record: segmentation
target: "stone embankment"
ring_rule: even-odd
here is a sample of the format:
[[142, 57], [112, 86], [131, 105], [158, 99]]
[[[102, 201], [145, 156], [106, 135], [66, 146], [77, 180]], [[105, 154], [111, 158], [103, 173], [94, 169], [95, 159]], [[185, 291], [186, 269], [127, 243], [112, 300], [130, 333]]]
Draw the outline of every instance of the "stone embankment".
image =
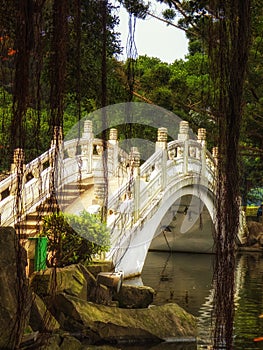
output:
[[[59, 269], [48, 269], [43, 272], [35, 272], [28, 281], [27, 297], [23, 310], [25, 310], [23, 328], [20, 335], [23, 339], [21, 345], [21, 349], [32, 349], [49, 350], [60, 349], [64, 350], [113, 349], [119, 348], [126, 343], [159, 343], [171, 338], [195, 340], [196, 334], [196, 319], [176, 304], [168, 304], [160, 306], [152, 305], [154, 293], [152, 288], [144, 286], [137, 287], [120, 283], [107, 283], [107, 275], [111, 279], [111, 274], [106, 272], [109, 266], [101, 265], [88, 267], [78, 264]], [[15, 232], [10, 228], [1, 230], [6, 232], [4, 236], [0, 235], [0, 262], [1, 304], [0, 323], [6, 325], [5, 330], [0, 333], [0, 348], [9, 349], [14, 349], [14, 343], [10, 342], [12, 335], [12, 328], [17, 316], [17, 303], [15, 299], [16, 282], [16, 250], [14, 250]], [[105, 284], [100, 283], [105, 280]]]

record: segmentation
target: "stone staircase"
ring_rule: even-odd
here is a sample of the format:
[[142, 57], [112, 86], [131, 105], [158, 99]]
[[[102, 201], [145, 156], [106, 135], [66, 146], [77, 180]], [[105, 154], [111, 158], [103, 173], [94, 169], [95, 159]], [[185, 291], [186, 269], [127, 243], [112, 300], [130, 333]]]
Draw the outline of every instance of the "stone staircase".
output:
[[61, 196], [61, 199], [58, 201], [53, 197], [48, 198], [44, 203], [37, 207], [35, 211], [26, 215], [24, 219], [19, 223], [15, 224], [15, 228], [21, 239], [26, 239], [35, 236], [40, 233], [43, 225], [43, 217], [50, 215], [55, 212], [64, 209], [75, 201], [81, 195], [90, 189], [94, 186], [94, 178], [89, 178], [84, 180], [80, 183], [73, 183], [66, 185]]

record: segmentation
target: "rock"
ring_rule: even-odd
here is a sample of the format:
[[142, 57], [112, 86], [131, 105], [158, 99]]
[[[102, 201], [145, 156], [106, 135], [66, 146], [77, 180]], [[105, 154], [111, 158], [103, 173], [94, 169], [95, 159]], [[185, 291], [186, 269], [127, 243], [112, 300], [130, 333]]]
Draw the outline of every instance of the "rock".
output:
[[97, 283], [99, 283], [111, 288], [112, 290], [116, 290], [118, 293], [122, 285], [123, 279], [123, 273], [119, 272], [102, 272], [97, 275]]
[[147, 309], [123, 309], [86, 302], [73, 296], [63, 293], [55, 296], [53, 305], [55, 316], [59, 321], [63, 329], [73, 332], [80, 332], [88, 338], [90, 343], [94, 344], [102, 341], [111, 343], [126, 342], [142, 342], [151, 341], [149, 342], [160, 341], [170, 337], [183, 338], [196, 336], [196, 322], [195, 317], [189, 314], [176, 304], [168, 304], [160, 306], [153, 306]]
[[39, 272], [34, 272], [31, 277], [31, 287], [34, 292], [43, 298], [48, 302], [49, 298], [52, 294], [58, 294], [63, 292], [69, 295], [76, 296], [81, 299], [87, 300], [105, 305], [116, 305], [116, 301], [112, 303], [112, 290], [109, 288], [97, 282], [96, 278], [94, 276], [85, 266], [80, 264], [76, 265], [71, 265], [63, 268], [53, 269], [49, 269]]
[[84, 346], [83, 345], [82, 350], [122, 350], [119, 348], [107, 345], [99, 345], [101, 346], [94, 345], [86, 345], [88, 346]]
[[93, 262], [89, 265], [87, 266], [87, 270], [91, 273], [96, 277], [99, 273], [104, 272], [111, 272], [114, 270], [112, 262], [108, 261], [104, 261], [106, 262]]
[[35, 346], [34, 349], [43, 350], [59, 350], [60, 348], [61, 340], [62, 342], [60, 335], [58, 334], [48, 334], [46, 335], [42, 336]]
[[[30, 296], [28, 290], [28, 281], [25, 274], [26, 260], [26, 252], [22, 246], [19, 243], [15, 230], [10, 227], [0, 227], [0, 308], [0, 349], [14, 349], [20, 342], [22, 338], [24, 329], [27, 322], [27, 314], [29, 313], [30, 301]], [[19, 317], [16, 316], [18, 312]]]
[[[86, 346], [84, 345], [81, 350], [121, 350], [120, 348], [111, 346], [109, 345], [99, 345], [101, 346], [95, 345], [88, 345]], [[134, 350], [136, 350], [135, 348]]]
[[38, 295], [34, 294], [33, 297], [30, 315], [29, 323], [33, 331], [48, 332], [50, 332], [59, 329], [60, 327], [59, 323], [57, 321], [51, 314], [45, 305], [44, 302]]
[[120, 289], [119, 293], [115, 293], [113, 297], [113, 300], [117, 300], [119, 303], [119, 307], [124, 308], [147, 308], [153, 301], [153, 299], [155, 292], [151, 287], [143, 286], [126, 285], [122, 285], [121, 289]]
[[87, 282], [80, 265], [72, 265], [62, 268], [58, 268], [55, 270], [51, 268], [38, 272], [34, 272], [31, 277], [31, 286], [34, 292], [40, 296], [43, 297], [51, 295], [53, 290], [57, 293], [65, 292], [70, 295], [76, 296], [85, 300], [87, 300]]
[[80, 341], [77, 339], [71, 336], [65, 336], [60, 347], [60, 350], [78, 350], [82, 349], [82, 345]]
[[98, 282], [94, 275], [89, 271], [89, 269], [82, 265], [79, 265], [81, 270], [84, 275], [87, 282], [87, 301], [91, 301], [100, 304], [107, 305], [111, 305], [113, 304], [112, 299], [112, 292], [110, 288], [99, 283]]
[[247, 245], [250, 246], [251, 246], [259, 242], [260, 237], [263, 236], [263, 224], [258, 222], [252, 221], [248, 221], [247, 223], [249, 235], [248, 234]]

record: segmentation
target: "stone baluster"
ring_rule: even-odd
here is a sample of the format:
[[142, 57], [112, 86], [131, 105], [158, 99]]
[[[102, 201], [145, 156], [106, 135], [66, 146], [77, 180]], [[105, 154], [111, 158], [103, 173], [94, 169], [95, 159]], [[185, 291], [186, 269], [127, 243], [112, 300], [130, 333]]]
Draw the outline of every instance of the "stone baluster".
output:
[[18, 148], [14, 150], [13, 158], [13, 162], [11, 165], [11, 172], [12, 174], [16, 174], [17, 176], [14, 183], [11, 184], [10, 189], [10, 194], [13, 195], [17, 195], [18, 193], [21, 195], [24, 186], [24, 182], [25, 162], [25, 156], [24, 151], [22, 148]]
[[131, 171], [133, 175], [134, 179], [134, 194], [133, 192], [134, 200], [134, 222], [138, 221], [140, 214], [140, 154], [138, 151], [137, 147], [133, 147], [131, 148], [130, 157], [129, 156], [130, 160]]
[[94, 138], [93, 133], [93, 124], [91, 120], [85, 120], [84, 123], [84, 130], [82, 134], [82, 138], [85, 139], [92, 139]]
[[56, 162], [58, 161], [58, 156], [60, 151], [61, 153], [63, 142], [63, 131], [62, 126], [54, 126], [53, 134], [53, 138], [51, 141], [51, 149], [50, 158], [49, 163], [50, 161], [50, 167], [54, 167]]
[[[184, 142], [183, 155], [183, 172], [184, 174], [188, 173], [188, 165], [189, 139], [189, 123], [186, 121], [181, 121], [179, 127], [179, 129], [178, 140]], [[181, 153], [179, 149], [179, 154]]]
[[53, 134], [53, 138], [51, 142], [51, 147], [55, 147], [53, 146], [60, 147], [62, 145], [63, 139], [63, 130], [62, 126], [54, 126]]
[[109, 152], [108, 154], [109, 158], [111, 156], [113, 157], [112, 161], [113, 167], [113, 174], [116, 175], [118, 174], [118, 165], [119, 167], [118, 158], [118, 130], [114, 128], [112, 128], [110, 129], [109, 142], [112, 146], [113, 144], [113, 153]]
[[218, 164], [218, 156], [219, 158], [218, 151], [218, 147], [213, 147], [212, 150], [212, 155], [214, 159], [215, 163], [216, 168]]
[[[63, 183], [63, 167], [60, 166], [60, 161], [61, 161], [60, 157], [62, 157], [63, 153], [62, 154], [63, 148], [63, 131], [62, 126], [54, 126], [53, 134], [53, 138], [51, 141], [51, 151], [49, 154], [49, 165], [51, 172], [50, 170], [49, 187], [49, 194], [51, 197], [56, 195], [55, 193]], [[43, 188], [43, 192], [47, 189]]]
[[162, 128], [158, 128], [157, 140], [156, 145], [156, 151], [161, 149], [162, 151], [161, 169], [161, 189], [164, 190], [167, 184], [167, 160], [168, 156], [167, 151], [167, 128], [161, 127]]
[[100, 205], [104, 208], [106, 204], [105, 201], [107, 193], [107, 185], [108, 187], [107, 181], [108, 177], [107, 176], [107, 169], [104, 169], [103, 161], [103, 157], [105, 156], [103, 149], [103, 145], [99, 143], [96, 147], [97, 155], [96, 160], [93, 161], [94, 186], [94, 191], [95, 199], [96, 203]]
[[10, 194], [14, 196], [14, 221], [18, 223], [21, 221], [22, 213], [23, 215], [24, 203], [24, 193], [25, 175], [24, 177], [25, 171], [25, 156], [24, 151], [22, 148], [18, 148], [14, 150], [13, 158], [13, 162], [11, 165], [11, 173], [15, 174], [16, 176], [14, 182], [11, 184], [10, 189]]
[[84, 120], [84, 130], [82, 134], [82, 139], [86, 140], [85, 141], [85, 145], [84, 143], [81, 148], [82, 162], [82, 173], [86, 172], [87, 174], [91, 174], [93, 170], [93, 139], [94, 141], [93, 128], [92, 121], [88, 120]]
[[206, 134], [206, 129], [202, 128], [199, 128], [198, 131], [198, 141], [201, 145], [202, 146], [201, 151], [201, 162], [202, 166], [201, 171], [201, 176], [205, 176], [206, 168], [206, 153], [207, 149]]
[[22, 148], [18, 148], [14, 150], [13, 158], [13, 162], [11, 165], [11, 173], [18, 173], [24, 172], [25, 168], [25, 156], [24, 151]]
[[167, 148], [167, 128], [161, 127], [162, 128], [158, 128], [157, 139], [155, 150], [157, 151], [161, 149], [162, 150], [166, 150]]

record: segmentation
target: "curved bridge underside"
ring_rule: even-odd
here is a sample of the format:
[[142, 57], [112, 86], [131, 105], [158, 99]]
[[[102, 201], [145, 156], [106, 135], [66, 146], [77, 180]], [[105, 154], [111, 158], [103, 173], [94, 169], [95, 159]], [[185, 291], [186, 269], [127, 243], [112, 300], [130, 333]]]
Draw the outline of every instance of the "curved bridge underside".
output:
[[123, 271], [125, 276], [131, 276], [140, 274], [149, 249], [153, 249], [157, 250], [161, 249], [168, 250], [200, 252], [207, 253], [212, 252], [213, 244], [213, 239], [214, 195], [208, 188], [200, 184], [200, 178], [193, 176], [188, 176], [188, 178], [184, 177], [171, 188], [167, 187], [158, 203], [152, 208], [148, 212], [145, 217], [140, 219], [133, 227], [132, 229], [123, 233], [122, 239], [117, 246], [113, 247], [109, 255], [113, 260], [116, 269]]

